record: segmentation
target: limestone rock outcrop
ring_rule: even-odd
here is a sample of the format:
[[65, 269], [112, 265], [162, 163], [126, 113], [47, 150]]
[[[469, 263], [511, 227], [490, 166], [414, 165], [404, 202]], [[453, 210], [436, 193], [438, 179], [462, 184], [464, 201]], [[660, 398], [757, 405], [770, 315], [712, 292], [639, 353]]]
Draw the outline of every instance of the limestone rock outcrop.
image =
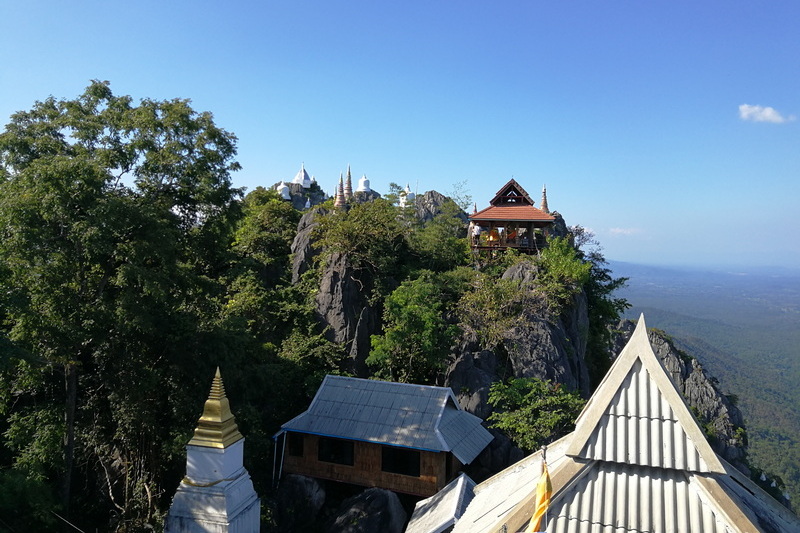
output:
[[377, 488], [370, 488], [359, 494], [344, 501], [335, 515], [326, 525], [325, 533], [370, 533], [374, 532], [393, 533], [402, 533], [408, 516], [395, 492]]
[[365, 361], [370, 352], [370, 336], [376, 332], [378, 327], [377, 315], [368, 302], [364, 288], [372, 280], [365, 279], [366, 271], [361, 270], [361, 278], [356, 279], [345, 255], [335, 252], [330, 257], [322, 274], [319, 290], [315, 298], [316, 310], [321, 322], [326, 328], [326, 335], [329, 340], [344, 346], [350, 358], [350, 370], [360, 377], [366, 377], [368, 372]]
[[281, 480], [280, 489], [277, 493], [276, 518], [278, 528], [282, 531], [310, 531], [313, 527], [319, 513], [325, 503], [326, 495], [325, 491], [318, 481], [309, 477], [292, 474], [288, 474]]
[[314, 258], [319, 252], [313, 245], [313, 231], [317, 224], [317, 218], [326, 214], [329, 210], [322, 208], [317, 208], [306, 212], [301, 218], [298, 224], [297, 232], [291, 246], [292, 262], [292, 284], [297, 283], [301, 277], [310, 267]]
[[[415, 215], [421, 222], [425, 223], [431, 220], [437, 215], [442, 213], [442, 206], [451, 199], [436, 191], [428, 191], [423, 194], [416, 196], [415, 203]], [[466, 225], [468, 222], [468, 215], [462, 209], [458, 215], [465, 225], [464, 236], [466, 233]]]

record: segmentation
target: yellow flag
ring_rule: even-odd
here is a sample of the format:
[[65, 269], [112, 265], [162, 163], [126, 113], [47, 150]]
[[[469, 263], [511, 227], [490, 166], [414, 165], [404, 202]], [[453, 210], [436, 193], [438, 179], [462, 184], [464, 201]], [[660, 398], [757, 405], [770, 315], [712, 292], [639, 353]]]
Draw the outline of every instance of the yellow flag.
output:
[[549, 506], [552, 493], [552, 486], [546, 462], [542, 462], [543, 471], [537, 484], [536, 491], [535, 509], [526, 533], [532, 533], [542, 531], [541, 526], [546, 526], [541, 522]]

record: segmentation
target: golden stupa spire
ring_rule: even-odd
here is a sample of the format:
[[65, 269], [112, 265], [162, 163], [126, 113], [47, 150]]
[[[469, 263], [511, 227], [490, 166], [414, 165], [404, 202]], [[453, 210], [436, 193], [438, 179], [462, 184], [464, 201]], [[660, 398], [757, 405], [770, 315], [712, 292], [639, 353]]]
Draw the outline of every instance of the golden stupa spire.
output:
[[193, 437], [187, 444], [214, 448], [225, 448], [243, 438], [239, 431], [230, 408], [229, 400], [227, 398], [218, 366], [212, 384], [210, 394], [204, 406], [203, 414], [200, 418]]

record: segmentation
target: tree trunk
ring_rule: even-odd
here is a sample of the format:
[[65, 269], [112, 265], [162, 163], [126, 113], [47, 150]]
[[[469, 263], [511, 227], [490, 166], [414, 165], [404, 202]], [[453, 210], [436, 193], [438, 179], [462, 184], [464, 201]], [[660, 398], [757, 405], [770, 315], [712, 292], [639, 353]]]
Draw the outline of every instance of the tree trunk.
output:
[[75, 432], [75, 418], [77, 399], [77, 369], [75, 363], [67, 363], [65, 366], [65, 388], [66, 392], [65, 413], [64, 460], [65, 460], [62, 493], [61, 493], [64, 516], [69, 519], [69, 507], [71, 496], [71, 487], [73, 466], [74, 462]]

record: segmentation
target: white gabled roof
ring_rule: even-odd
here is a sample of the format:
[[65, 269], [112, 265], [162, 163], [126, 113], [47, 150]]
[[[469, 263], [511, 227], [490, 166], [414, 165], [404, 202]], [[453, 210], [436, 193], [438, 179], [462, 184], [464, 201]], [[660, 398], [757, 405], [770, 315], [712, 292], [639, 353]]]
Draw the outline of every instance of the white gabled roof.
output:
[[404, 533], [442, 533], [449, 530], [460, 518], [471, 501], [474, 495], [473, 490], [476, 482], [462, 472], [459, 476], [434, 495], [417, 503]]
[[307, 410], [282, 426], [283, 430], [439, 452], [443, 451], [452, 452], [462, 464], [469, 464], [494, 438], [481, 424], [481, 419], [461, 409], [451, 389], [447, 388], [327, 375]]
[[642, 315], [632, 336], [577, 419], [575, 434], [567, 455], [588, 459], [701, 472], [724, 472], [724, 469], [674, 384], [670, 379], [651, 347]]
[[[781, 533], [800, 530], [800, 519], [784, 508], [744, 475], [714, 453], [688, 408], [650, 346], [643, 315], [632, 337], [578, 418], [575, 431], [552, 444], [546, 451], [554, 491], [546, 520], [546, 531], [550, 533], [638, 532], [657, 533], [686, 532], [723, 533]], [[510, 533], [524, 530], [533, 512], [536, 483], [541, 471], [542, 453], [537, 452], [475, 487], [475, 497], [453, 529], [453, 533], [495, 533], [504, 529]]]

